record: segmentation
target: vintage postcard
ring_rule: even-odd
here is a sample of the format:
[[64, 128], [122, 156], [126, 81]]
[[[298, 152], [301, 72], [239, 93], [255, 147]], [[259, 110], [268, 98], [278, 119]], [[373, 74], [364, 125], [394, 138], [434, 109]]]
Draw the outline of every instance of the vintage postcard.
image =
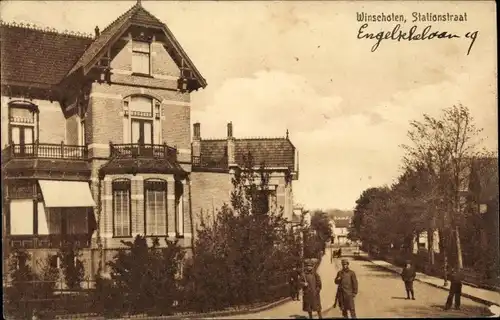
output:
[[491, 317], [500, 315], [500, 276], [498, 184], [498, 120], [496, 3], [492, 1], [83, 1], [10, 1], [0, 1], [3, 297], [5, 319], [193, 319], [392, 318]]

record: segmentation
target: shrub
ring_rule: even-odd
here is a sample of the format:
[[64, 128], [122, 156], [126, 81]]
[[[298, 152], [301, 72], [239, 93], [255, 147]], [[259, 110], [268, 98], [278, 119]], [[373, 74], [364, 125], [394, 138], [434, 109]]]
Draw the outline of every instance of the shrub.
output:
[[9, 273], [11, 280], [10, 284], [5, 291], [5, 306], [7, 314], [11, 314], [15, 317], [21, 317], [22, 318], [31, 316], [33, 309], [43, 310], [46, 301], [52, 299], [58, 275], [58, 269], [50, 267], [49, 261], [45, 261], [42, 271], [40, 275], [36, 274], [32, 269], [30, 265], [30, 257], [29, 253], [23, 250], [15, 249], [10, 256], [9, 267]]
[[111, 279], [104, 279], [100, 276], [96, 276], [96, 306], [102, 313], [115, 316], [120, 313], [145, 313], [159, 315], [166, 315], [171, 314], [174, 300], [179, 292], [178, 284], [176, 278], [184, 256], [184, 251], [177, 243], [165, 239], [167, 246], [160, 249], [158, 238], [153, 239], [152, 246], [148, 247], [147, 240], [144, 236], [137, 235], [133, 242], [121, 241], [130, 249], [120, 251], [108, 264], [111, 269]]
[[73, 290], [77, 289], [81, 289], [81, 284], [84, 279], [85, 272], [83, 264], [80, 258], [81, 254], [78, 247], [76, 246], [74, 242], [66, 241], [60, 249], [58, 253], [58, 257], [61, 262], [61, 268], [63, 272], [65, 283], [68, 288]]
[[203, 215], [195, 244], [196, 254], [185, 274], [187, 280], [194, 281], [194, 285], [186, 289], [192, 296], [184, 301], [190, 301], [190, 307], [202, 312], [221, 309], [231, 306], [243, 305], [277, 298], [288, 294], [286, 288], [288, 275], [292, 267], [298, 264], [300, 255], [298, 239], [298, 235], [287, 227], [287, 222], [283, 217], [283, 209], [269, 210], [267, 205], [260, 203], [263, 199], [260, 192], [267, 189], [268, 177], [262, 165], [260, 170], [253, 170], [251, 155], [246, 160], [247, 165], [242, 169], [236, 171], [232, 181], [231, 206], [225, 204], [209, 222]]

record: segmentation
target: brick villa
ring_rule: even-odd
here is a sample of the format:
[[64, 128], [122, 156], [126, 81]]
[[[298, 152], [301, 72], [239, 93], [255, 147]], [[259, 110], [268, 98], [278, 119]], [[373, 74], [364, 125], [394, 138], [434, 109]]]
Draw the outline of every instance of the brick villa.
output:
[[238, 166], [242, 166], [243, 156], [250, 151], [256, 164], [264, 163], [270, 175], [269, 186], [265, 191], [268, 201], [266, 208], [283, 207], [285, 216], [292, 218], [293, 206], [292, 182], [298, 178], [297, 152], [288, 137], [263, 139], [238, 139], [233, 136], [233, 125], [229, 122], [227, 137], [217, 140], [202, 140], [200, 123], [194, 123], [194, 133], [191, 139], [190, 93], [206, 87], [207, 83], [166, 25], [144, 9], [139, 2], [101, 31], [96, 27], [94, 37], [78, 33], [61, 33], [49, 28], [43, 29], [30, 25], [2, 22], [0, 26], [1, 61], [2, 203], [4, 262], [13, 247], [24, 248], [30, 252], [35, 270], [40, 261], [49, 255], [54, 255], [64, 239], [73, 239], [81, 245], [87, 275], [92, 275], [123, 246], [119, 240], [131, 240], [135, 235], [158, 236], [163, 246], [165, 237], [176, 239], [190, 252], [201, 212], [212, 212], [228, 201], [231, 190], [231, 175]]

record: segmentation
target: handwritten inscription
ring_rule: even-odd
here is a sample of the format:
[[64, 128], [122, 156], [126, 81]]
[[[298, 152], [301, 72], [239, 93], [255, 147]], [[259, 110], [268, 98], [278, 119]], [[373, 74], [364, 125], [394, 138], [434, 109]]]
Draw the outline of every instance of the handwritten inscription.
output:
[[398, 42], [405, 41], [416, 41], [433, 40], [446, 39], [444, 40], [464, 38], [471, 40], [468, 48], [467, 55], [469, 55], [479, 32], [478, 31], [468, 32], [463, 36], [447, 31], [433, 30], [431, 24], [421, 29], [419, 29], [416, 25], [412, 26], [408, 31], [403, 31], [400, 24], [395, 25], [391, 31], [381, 31], [374, 33], [367, 30], [369, 24], [365, 23], [359, 28], [357, 36], [358, 39], [362, 39], [375, 40], [375, 44], [371, 47], [371, 52], [375, 52], [379, 47], [383, 40], [398, 41]]

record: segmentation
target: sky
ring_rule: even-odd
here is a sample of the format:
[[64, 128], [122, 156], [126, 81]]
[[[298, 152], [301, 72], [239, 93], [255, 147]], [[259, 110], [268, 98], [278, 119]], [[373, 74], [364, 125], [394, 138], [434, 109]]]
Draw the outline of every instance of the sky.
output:
[[[329, 208], [352, 209], [361, 192], [367, 188], [392, 183], [399, 174], [403, 152], [400, 145], [408, 142], [406, 136], [410, 120], [419, 120], [424, 113], [439, 117], [442, 109], [460, 103], [469, 108], [478, 126], [484, 128], [483, 137], [486, 148], [497, 151], [497, 76], [495, 12], [494, 2], [416, 2], [392, 2], [292, 1], [288, 2], [230, 1], [205, 2], [141, 1], [144, 7], [168, 26], [209, 84], [206, 88], [192, 94], [192, 123], [200, 121], [202, 138], [225, 138], [226, 123], [232, 120], [235, 137], [282, 137], [289, 130], [291, 140], [299, 152], [300, 179], [294, 182], [294, 201], [310, 208]], [[0, 6], [1, 20], [29, 23], [57, 29], [93, 33], [96, 25], [102, 29], [133, 5], [135, 1], [75, 1], [61, 3], [57, 1], [1, 1]], [[356, 18], [356, 12], [404, 14], [408, 21], [401, 26], [406, 30], [415, 25], [420, 31], [429, 24], [432, 29], [457, 34], [461, 38], [418, 41], [383, 41], [375, 51], [370, 51], [376, 40], [356, 38], [361, 24]], [[412, 12], [467, 14], [467, 22], [411, 22]], [[366, 32], [391, 31], [397, 22], [369, 22]], [[471, 40], [464, 35], [475, 31], [479, 32], [468, 56], [467, 52]]]

